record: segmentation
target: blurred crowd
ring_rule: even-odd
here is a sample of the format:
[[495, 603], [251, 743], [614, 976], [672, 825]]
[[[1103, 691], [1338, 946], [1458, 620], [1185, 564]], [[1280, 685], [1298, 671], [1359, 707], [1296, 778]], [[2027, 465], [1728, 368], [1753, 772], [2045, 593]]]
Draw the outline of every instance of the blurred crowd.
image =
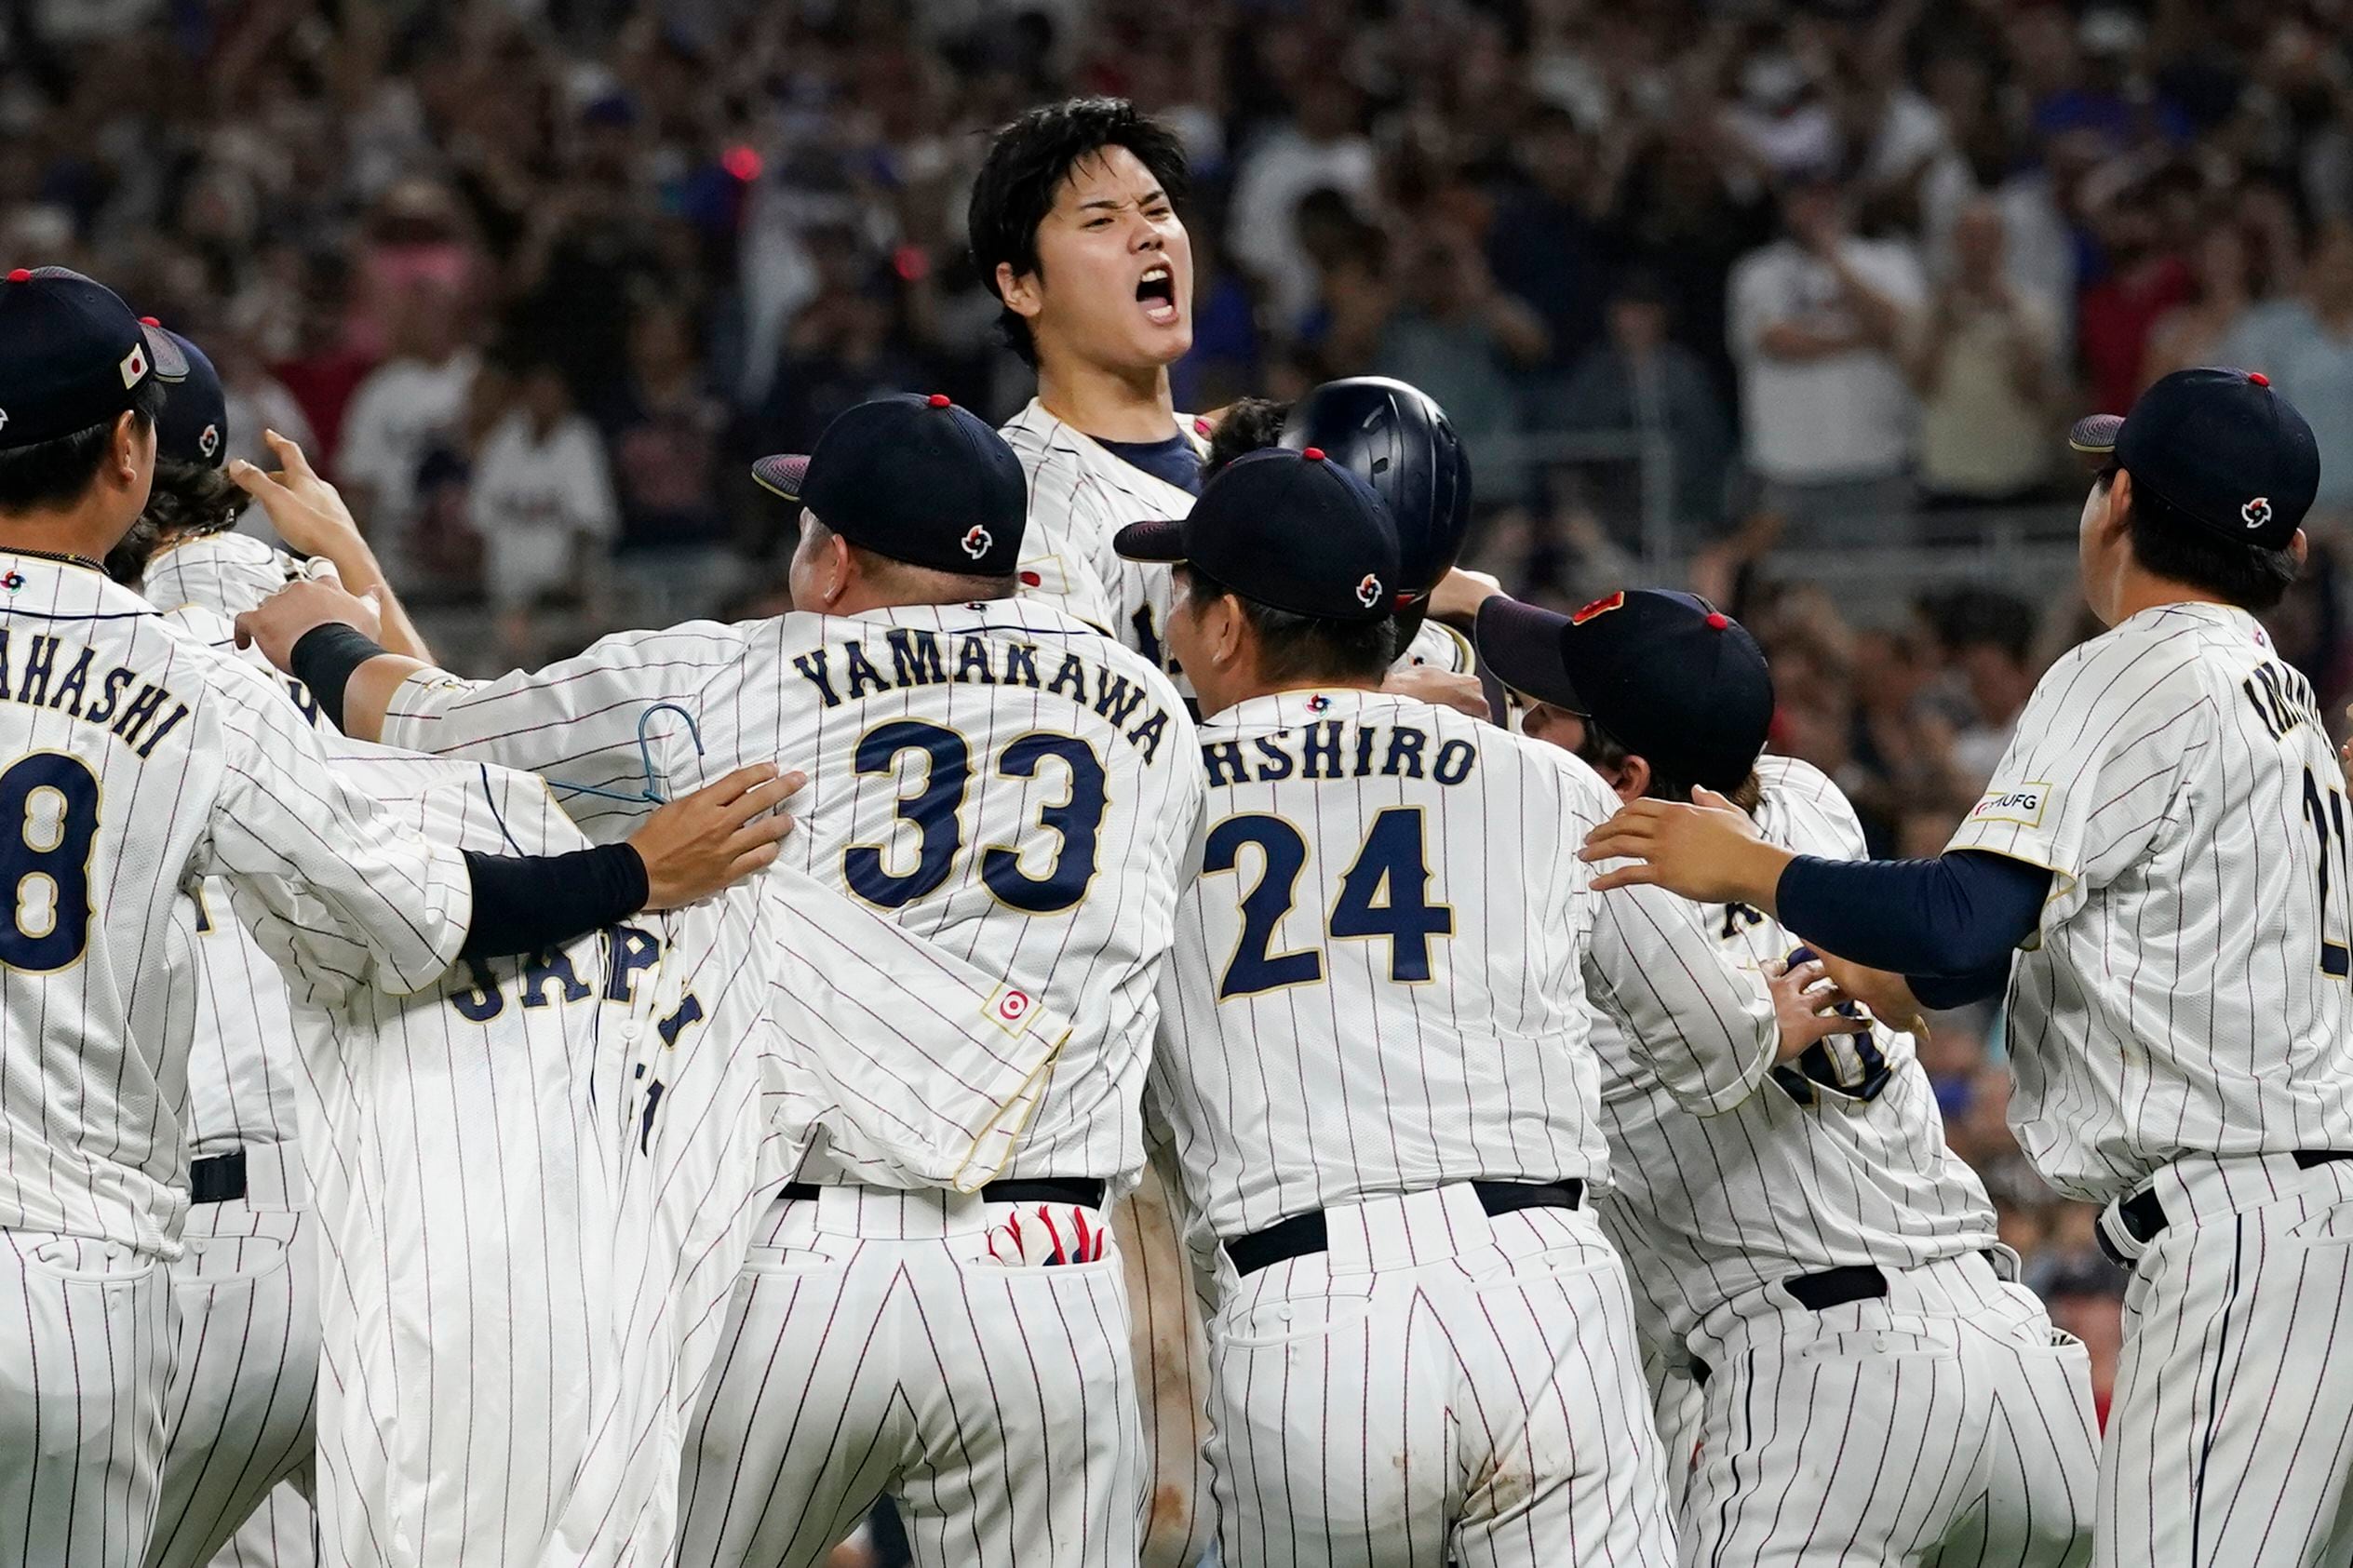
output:
[[[2080, 6], [1987, 0], [14, 0], [0, 7], [0, 251], [82, 267], [210, 348], [231, 382], [235, 445], [255, 458], [264, 425], [297, 437], [343, 486], [400, 585], [437, 617], [451, 662], [477, 668], [566, 651], [609, 625], [773, 605], [781, 538], [744, 476], [749, 456], [806, 447], [838, 410], [881, 389], [939, 390], [1002, 418], [1029, 392], [962, 251], [962, 203], [988, 129], [1031, 102], [1078, 90], [1128, 95], [1178, 127], [1194, 167], [1195, 347], [1175, 374], [1188, 410], [1371, 369], [1414, 381], [1445, 405], [1471, 445], [1484, 521], [1472, 557], [1525, 595], [1560, 601], [1628, 580], [1661, 540], [1765, 637], [1782, 690], [1779, 745], [1829, 768], [1863, 807], [1881, 852], [1931, 852], [1994, 762], [2036, 673], [2087, 629], [2070, 591], [2035, 604], [1982, 588], [1842, 604], [1803, 582], [1807, 553], [1964, 540], [1985, 508], [2072, 509], [2083, 484], [2060, 434], [2077, 411], [2122, 409], [2157, 374], [2197, 362], [2259, 367], [2305, 410], [2323, 446], [2313, 573], [2279, 615], [2280, 643], [2333, 704], [2347, 689], [2337, 567], [2353, 502], [2353, 7], [2345, 0], [2167, 0]], [[2046, 1202], [2002, 1132], [1998, 1038], [1964, 1018], [1939, 1026], [1929, 1050], [1956, 1144], [1987, 1170], [2042, 1282], [2094, 1298], [2110, 1290], [2082, 1213]]]

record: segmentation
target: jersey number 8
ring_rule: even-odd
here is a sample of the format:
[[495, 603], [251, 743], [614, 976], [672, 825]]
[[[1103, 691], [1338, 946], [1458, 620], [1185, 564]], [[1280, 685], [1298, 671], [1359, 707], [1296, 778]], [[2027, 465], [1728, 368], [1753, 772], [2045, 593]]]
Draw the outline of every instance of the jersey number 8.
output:
[[[919, 856], [914, 869], [902, 874], [887, 870], [883, 847], [853, 844], [844, 851], [844, 878], [854, 892], [879, 906], [895, 909], [935, 891], [947, 881], [964, 835], [961, 816], [971, 773], [970, 750], [961, 735], [940, 726], [917, 720], [896, 720], [879, 725], [861, 738], [854, 751], [854, 767], [858, 775], [890, 774], [903, 753], [921, 752], [927, 759], [921, 788], [899, 801], [898, 815], [921, 830]], [[979, 869], [983, 884], [1002, 902], [1027, 914], [1044, 915], [1067, 911], [1081, 901], [1096, 867], [1098, 834], [1108, 801], [1104, 767], [1090, 746], [1075, 736], [1033, 730], [1008, 743], [997, 760], [997, 773], [1002, 778], [1036, 779], [1055, 764], [1067, 775], [1067, 791], [1061, 802], [1042, 808], [1038, 824], [1057, 835], [1060, 846], [1042, 877], [1024, 872], [1019, 846], [992, 845], [982, 851]]]
[[99, 783], [87, 765], [68, 755], [44, 752], [25, 756], [0, 774], [0, 887], [7, 903], [7, 918], [0, 921], [0, 966], [30, 972], [53, 972], [75, 963], [86, 951], [90, 918], [88, 861], [98, 824]]

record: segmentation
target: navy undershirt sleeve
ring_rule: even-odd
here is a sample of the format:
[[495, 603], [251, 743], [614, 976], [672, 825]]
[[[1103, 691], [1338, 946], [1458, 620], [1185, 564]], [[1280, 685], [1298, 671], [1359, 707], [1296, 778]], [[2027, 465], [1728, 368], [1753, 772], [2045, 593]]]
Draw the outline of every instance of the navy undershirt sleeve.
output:
[[2011, 965], [2007, 954], [1999, 961], [1973, 973], [1957, 976], [1905, 975], [1906, 984], [1922, 1008], [1929, 1012], [1948, 1011], [2001, 995], [2007, 989]]
[[1929, 860], [1849, 862], [1800, 856], [1784, 868], [1776, 891], [1780, 924], [1805, 941], [1856, 963], [1911, 976], [1979, 977], [2008, 961], [2009, 953], [2035, 931], [2050, 885], [2051, 872], [1999, 854], [1958, 850]]
[[625, 842], [553, 855], [502, 857], [463, 851], [472, 881], [473, 917], [460, 957], [477, 958], [536, 954], [625, 918], [642, 909], [649, 894], [646, 864], [634, 847]]

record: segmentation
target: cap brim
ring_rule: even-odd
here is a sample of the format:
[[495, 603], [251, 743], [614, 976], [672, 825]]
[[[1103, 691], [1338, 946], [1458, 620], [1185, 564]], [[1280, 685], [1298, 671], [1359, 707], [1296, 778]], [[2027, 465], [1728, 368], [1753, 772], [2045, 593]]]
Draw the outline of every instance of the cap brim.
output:
[[1569, 618], [1543, 609], [1501, 596], [1486, 598], [1478, 610], [1474, 626], [1475, 650], [1483, 665], [1506, 686], [1530, 699], [1580, 713], [1586, 711], [1564, 661], [1564, 636]]
[[765, 489], [786, 501], [798, 503], [801, 501], [810, 459], [804, 454], [776, 454], [757, 459], [751, 466], [754, 479]]
[[2104, 457], [2112, 453], [2124, 422], [2124, 416], [2111, 414], [2096, 414], [2079, 420], [2070, 428], [2067, 441], [2074, 451], [2090, 456]]
[[1173, 519], [1137, 521], [1120, 529], [1113, 539], [1114, 552], [1123, 558], [1146, 563], [1175, 564], [1187, 560], [1181, 521]]
[[185, 381], [191, 372], [191, 364], [178, 342], [168, 330], [142, 324], [141, 329], [153, 374], [167, 384]]

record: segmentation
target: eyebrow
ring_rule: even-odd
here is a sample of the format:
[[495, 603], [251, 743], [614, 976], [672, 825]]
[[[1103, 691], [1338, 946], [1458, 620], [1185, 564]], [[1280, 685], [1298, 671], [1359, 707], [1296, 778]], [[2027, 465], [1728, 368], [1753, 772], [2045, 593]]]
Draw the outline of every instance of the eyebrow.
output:
[[[1082, 202], [1078, 210], [1083, 212], [1095, 210], [1118, 210], [1131, 204], [1123, 198], [1102, 197]], [[1167, 198], [1163, 189], [1155, 187], [1132, 204], [1140, 208], [1166, 202]]]

